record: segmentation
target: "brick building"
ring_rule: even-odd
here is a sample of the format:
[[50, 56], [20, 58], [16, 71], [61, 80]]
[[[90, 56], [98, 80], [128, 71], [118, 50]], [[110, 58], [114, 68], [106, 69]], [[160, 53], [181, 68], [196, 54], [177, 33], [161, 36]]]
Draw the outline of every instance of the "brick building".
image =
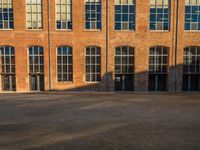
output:
[[19, 92], [61, 90], [90, 90], [113, 91], [167, 91], [171, 92], [190, 91], [200, 91], [200, 0], [92, 0], [0, 0], [0, 88], [0, 92], [14, 91]]

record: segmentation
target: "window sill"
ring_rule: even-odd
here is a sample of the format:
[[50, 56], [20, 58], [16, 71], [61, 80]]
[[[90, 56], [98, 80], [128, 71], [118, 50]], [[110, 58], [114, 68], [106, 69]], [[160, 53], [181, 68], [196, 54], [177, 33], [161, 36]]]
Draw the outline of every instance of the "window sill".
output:
[[0, 29], [0, 31], [14, 31], [14, 29]]
[[74, 30], [70, 29], [56, 29], [57, 32], [72, 32]]
[[184, 30], [185, 33], [200, 33], [200, 30]]
[[99, 29], [85, 29], [86, 32], [101, 32], [103, 30]]
[[115, 32], [128, 32], [135, 33], [137, 31], [135, 30], [116, 30], [114, 29]]
[[63, 81], [57, 81], [57, 83], [62, 84], [72, 84], [74, 82], [72, 81], [67, 81], [61, 82]]
[[90, 81], [92, 82], [86, 81], [84, 82], [87, 84], [98, 84], [102, 82], [100, 81], [94, 82]]
[[32, 32], [40, 31], [44, 31], [44, 29], [26, 29], [26, 31], [34, 31]]
[[170, 31], [168, 30], [150, 30], [150, 33], [170, 33]]

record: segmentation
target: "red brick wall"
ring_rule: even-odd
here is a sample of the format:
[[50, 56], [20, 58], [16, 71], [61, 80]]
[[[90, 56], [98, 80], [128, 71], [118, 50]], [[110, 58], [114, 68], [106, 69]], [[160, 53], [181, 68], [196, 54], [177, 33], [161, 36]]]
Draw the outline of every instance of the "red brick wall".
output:
[[[15, 47], [16, 53], [16, 74], [17, 92], [25, 92], [29, 91], [28, 63], [27, 48], [33, 45], [38, 45], [44, 47], [45, 63], [45, 90], [49, 90], [49, 55], [50, 55], [50, 70], [51, 90], [64, 90], [80, 88], [87, 89], [88, 87], [92, 87], [92, 89], [105, 90], [106, 60], [106, 0], [102, 0], [102, 31], [86, 31], [84, 21], [84, 0], [73, 0], [72, 19], [73, 23], [73, 27], [72, 31], [56, 31], [55, 8], [55, 0], [50, 0], [50, 54], [49, 54], [48, 43], [48, 21], [47, 0], [43, 0], [43, 24], [44, 28], [41, 30], [26, 30], [26, 7], [25, 0], [21, 0], [19, 1], [14, 1], [14, 30], [8, 31], [0, 31], [0, 46], [5, 45], [10, 45]], [[109, 89], [114, 91], [114, 57], [115, 47], [125, 45], [135, 47], [135, 91], [148, 91], [148, 58], [149, 48], [153, 46], [164, 46], [169, 47], [169, 63], [170, 69], [168, 87], [170, 92], [174, 90], [174, 76], [175, 54], [175, 43], [176, 33], [175, 29], [176, 21], [176, 0], [171, 0], [171, 22], [170, 31], [157, 32], [149, 30], [149, 22], [150, 0], [136, 0], [136, 31], [114, 31], [114, 0], [108, 0], [109, 10], [108, 17], [109, 23], [108, 27], [109, 31], [108, 63], [108, 70], [112, 75], [112, 79], [109, 83]], [[193, 33], [189, 32], [184, 32], [184, 16], [185, 2], [180, 0], [178, 40], [178, 62], [179, 66], [177, 83], [178, 91], [181, 91], [182, 81], [183, 48], [190, 45], [200, 46], [200, 33], [198, 32]], [[57, 82], [56, 50], [56, 47], [62, 45], [73, 46], [73, 64], [74, 74], [72, 83], [63, 83]], [[85, 83], [85, 48], [92, 45], [99, 46], [101, 47], [102, 65], [102, 83]]]

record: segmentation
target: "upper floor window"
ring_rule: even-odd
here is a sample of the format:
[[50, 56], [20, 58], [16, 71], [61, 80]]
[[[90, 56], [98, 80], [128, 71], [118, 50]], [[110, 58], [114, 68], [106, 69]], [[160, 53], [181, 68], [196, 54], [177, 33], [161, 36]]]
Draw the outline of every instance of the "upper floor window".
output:
[[101, 29], [101, 0], [85, 0], [85, 28], [88, 29]]
[[170, 0], [150, 0], [150, 30], [169, 30], [170, 26]]
[[13, 9], [12, 0], [0, 0], [0, 29], [12, 29], [14, 28], [13, 17]]
[[101, 81], [101, 48], [95, 46], [91, 46], [86, 48], [86, 54], [85, 58], [86, 56], [85, 62], [86, 60], [86, 81], [89, 82], [97, 82]]
[[71, 0], [56, 0], [56, 28], [59, 29], [72, 29], [72, 5]]
[[200, 0], [186, 0], [185, 13], [185, 30], [200, 30]]
[[62, 46], [57, 48], [57, 71], [58, 81], [61, 82], [72, 82], [73, 80], [73, 68], [72, 51], [72, 47], [66, 46]]
[[27, 17], [26, 21], [27, 25], [27, 29], [41, 29], [43, 28], [42, 21], [42, 0], [26, 0], [26, 4], [27, 10], [26, 8]]
[[135, 0], [115, 0], [115, 30], [135, 30]]

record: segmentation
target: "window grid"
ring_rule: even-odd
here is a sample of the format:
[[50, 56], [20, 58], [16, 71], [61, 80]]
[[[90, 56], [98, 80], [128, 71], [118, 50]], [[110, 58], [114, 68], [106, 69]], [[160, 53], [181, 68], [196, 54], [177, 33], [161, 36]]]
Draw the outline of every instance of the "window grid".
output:
[[27, 25], [27, 29], [41, 29], [43, 28], [42, 17], [42, 0], [27, 0], [27, 5], [26, 3], [27, 10], [26, 8], [27, 14], [27, 21], [26, 19]]
[[61, 82], [72, 82], [73, 80], [73, 67], [72, 52], [72, 48], [68, 46], [62, 46], [58, 48], [57, 49], [57, 69], [58, 81]]
[[164, 47], [152, 47], [154, 48], [150, 48], [149, 63], [149, 73], [152, 74], [167, 74], [168, 72], [168, 49]]
[[115, 30], [135, 30], [135, 0], [116, 0], [115, 3]]
[[150, 0], [150, 30], [169, 30], [170, 26], [170, 0]]
[[89, 47], [87, 47], [86, 50], [86, 57], [85, 55], [86, 59], [86, 82], [100, 82], [101, 80], [101, 48], [93, 46]]
[[37, 46], [33, 46], [29, 48], [29, 73], [32, 74], [43, 74], [44, 72], [44, 52], [43, 47]]
[[191, 46], [184, 49], [184, 53], [183, 57], [184, 61], [183, 66], [183, 86], [182, 84], [183, 91], [200, 91], [200, 47]]
[[1, 60], [2, 58], [1, 62], [2, 60], [1, 66], [2, 64], [2, 74], [13, 74], [14, 76], [15, 72], [15, 55], [14, 48], [12, 47], [7, 46], [3, 47], [0, 47], [1, 53]]
[[200, 0], [186, 0], [185, 13], [185, 30], [200, 30]]
[[130, 47], [125, 47], [125, 46], [123, 47], [117, 47], [115, 51], [115, 74], [133, 74], [134, 72], [134, 48]]
[[16, 89], [15, 71], [15, 52], [14, 47], [6, 46], [2, 47], [0, 47], [1, 61], [1, 69], [2, 85], [2, 90], [5, 91], [15, 91]]
[[70, 29], [71, 31], [72, 27], [72, 1], [70, 0], [56, 0], [56, 28], [59, 29]]
[[187, 47], [189, 48], [185, 48], [184, 51], [184, 74], [200, 74], [200, 47]]
[[101, 0], [85, 0], [85, 28], [88, 29], [101, 29]]
[[0, 29], [12, 29], [14, 28], [13, 13], [13, 4], [12, 0], [1, 0], [0, 3]]

